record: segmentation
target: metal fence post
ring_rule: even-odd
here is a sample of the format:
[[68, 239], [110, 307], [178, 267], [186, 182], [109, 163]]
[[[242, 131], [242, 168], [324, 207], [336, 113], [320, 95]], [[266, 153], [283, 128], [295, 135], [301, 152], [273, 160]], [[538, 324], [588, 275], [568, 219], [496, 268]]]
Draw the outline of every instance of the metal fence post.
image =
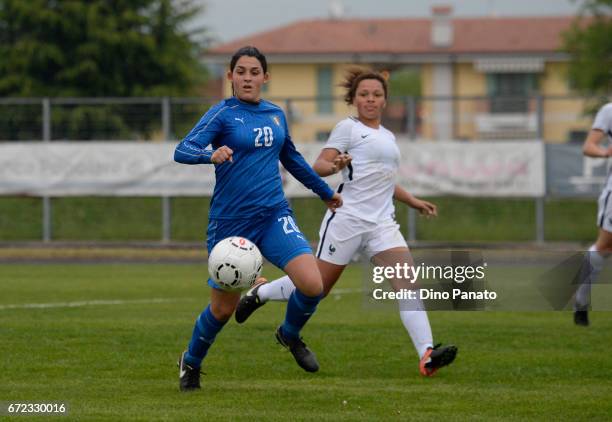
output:
[[166, 243], [170, 242], [171, 238], [171, 214], [172, 216], [171, 207], [171, 198], [167, 196], [163, 196], [162, 199], [162, 242]]
[[[546, 166], [546, 149], [544, 143], [544, 97], [541, 95], [536, 96], [537, 124], [537, 139], [543, 144], [543, 155], [544, 181], [545, 185], [544, 188], [547, 193]], [[545, 235], [545, 197], [546, 193], [542, 196], [536, 198], [536, 243], [544, 243]]]
[[[171, 239], [171, 199], [167, 196], [162, 196], [162, 243], [168, 243]], [[171, 105], [169, 97], [163, 97], [161, 102], [162, 110], [162, 128], [164, 141], [170, 141], [172, 136], [171, 131]]]
[[49, 98], [43, 98], [42, 103], [42, 137], [43, 141], [48, 142], [51, 140], [51, 107]]
[[48, 196], [42, 196], [42, 207], [43, 213], [42, 217], [43, 233], [43, 242], [50, 242], [52, 238], [52, 211], [51, 198]]
[[416, 211], [412, 208], [409, 207], [407, 213], [408, 235], [408, 242], [412, 242], [416, 241], [417, 235], [417, 224]]
[[169, 141], [171, 137], [171, 112], [170, 97], [163, 97], [161, 102], [162, 114], [162, 129], [163, 133], [164, 141]]
[[[43, 242], [50, 242], [52, 238], [52, 209], [51, 198], [48, 196], [43, 196], [42, 201], [42, 228], [43, 232], [42, 234]], [[44, 142], [51, 142], [51, 106], [49, 98], [43, 98], [42, 103], [42, 137]]]
[[295, 115], [294, 117], [292, 110], [293, 109], [292, 104], [292, 100], [288, 97], [285, 101], [286, 116], [287, 120], [287, 124], [289, 128], [289, 130], [291, 130], [294, 119]]
[[537, 129], [537, 138], [542, 141], [544, 140], [544, 99], [542, 95], [536, 95], [536, 107]]
[[409, 136], [409, 139], [414, 140], [416, 139], [416, 101], [414, 96], [410, 96], [406, 98], [405, 108], [406, 106], [406, 127], [405, 129]]
[[544, 243], [545, 233], [544, 234], [545, 228], [545, 198], [542, 196], [535, 199], [536, 223], [536, 243]]

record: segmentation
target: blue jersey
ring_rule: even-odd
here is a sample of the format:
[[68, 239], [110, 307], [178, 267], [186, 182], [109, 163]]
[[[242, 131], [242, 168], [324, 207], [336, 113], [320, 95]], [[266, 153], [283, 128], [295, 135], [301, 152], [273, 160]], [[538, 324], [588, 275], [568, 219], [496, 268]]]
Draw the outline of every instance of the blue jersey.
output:
[[295, 147], [290, 137], [284, 113], [279, 107], [263, 99], [257, 104], [243, 102], [233, 96], [220, 102], [209, 110], [176, 148], [174, 158], [177, 162], [187, 164], [210, 164], [211, 156], [216, 149], [225, 145], [233, 150], [233, 162], [228, 161], [215, 166], [216, 182], [209, 213], [210, 219], [225, 219], [248, 218], [260, 213], [288, 206], [283, 192], [281, 177], [278, 164], [279, 160], [293, 176], [323, 199], [330, 199], [334, 192], [312, 169]]

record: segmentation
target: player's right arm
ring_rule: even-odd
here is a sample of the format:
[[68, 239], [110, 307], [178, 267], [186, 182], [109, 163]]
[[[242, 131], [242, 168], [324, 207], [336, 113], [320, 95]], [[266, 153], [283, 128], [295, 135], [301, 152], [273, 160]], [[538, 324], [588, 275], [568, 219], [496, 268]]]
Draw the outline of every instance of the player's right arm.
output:
[[222, 146], [217, 149], [213, 149], [213, 143], [218, 136], [223, 132], [223, 121], [222, 117], [223, 111], [227, 109], [223, 101], [209, 110], [181, 142], [177, 145], [174, 155], [174, 161], [185, 164], [219, 164], [227, 160], [232, 161], [232, 156], [233, 152], [228, 146]]
[[606, 105], [600, 109], [596, 116], [592, 127], [583, 146], [583, 155], [596, 158], [606, 158], [612, 156], [612, 146], [605, 148], [600, 145], [606, 136], [606, 133], [612, 133], [612, 103]]
[[319, 176], [324, 177], [337, 173], [347, 166], [351, 162], [352, 158], [349, 153], [341, 153], [334, 148], [324, 148], [321, 152], [314, 164], [313, 168]]
[[353, 123], [351, 119], [345, 119], [337, 124], [332, 131], [326, 144], [319, 156], [313, 165], [313, 168], [318, 175], [322, 177], [328, 176], [336, 173], [351, 163], [352, 157], [347, 152], [350, 146]]

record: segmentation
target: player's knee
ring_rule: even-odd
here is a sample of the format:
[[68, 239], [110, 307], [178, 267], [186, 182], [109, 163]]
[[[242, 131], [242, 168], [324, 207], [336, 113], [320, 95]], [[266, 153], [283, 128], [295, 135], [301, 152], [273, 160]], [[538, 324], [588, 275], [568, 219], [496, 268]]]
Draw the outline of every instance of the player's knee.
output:
[[602, 246], [597, 248], [597, 251], [601, 254], [605, 256], [612, 254], [612, 245], [602, 245]]
[[319, 280], [313, 279], [306, 283], [303, 283], [299, 290], [306, 295], [312, 297], [320, 296], [324, 294], [323, 284], [319, 278]]
[[595, 247], [599, 253], [604, 254], [608, 254], [612, 253], [612, 241], [608, 241], [607, 239], [599, 239], [596, 243]]
[[226, 321], [230, 319], [234, 312], [237, 304], [233, 303], [226, 302], [222, 302], [218, 303], [211, 304], [211, 311], [216, 319], [220, 321]]

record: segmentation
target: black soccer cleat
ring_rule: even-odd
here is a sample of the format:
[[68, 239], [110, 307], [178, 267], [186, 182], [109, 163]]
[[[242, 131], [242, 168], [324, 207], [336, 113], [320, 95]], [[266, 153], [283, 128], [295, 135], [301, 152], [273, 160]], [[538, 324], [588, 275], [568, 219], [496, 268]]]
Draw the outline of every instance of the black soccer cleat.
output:
[[200, 368], [194, 368], [187, 364], [184, 360], [186, 351], [181, 354], [178, 362], [179, 372], [179, 387], [181, 391], [193, 391], [201, 388], [200, 383]]
[[437, 370], [452, 363], [454, 361], [458, 351], [457, 347], [453, 345], [443, 346], [440, 344], [436, 344], [433, 348], [429, 348], [425, 354], [421, 359], [419, 365], [419, 369], [422, 376], [433, 376]]
[[235, 311], [235, 319], [238, 323], [242, 323], [246, 321], [254, 311], [265, 304], [266, 302], [261, 301], [257, 294], [258, 289], [262, 285], [268, 281], [264, 278], [260, 277], [257, 281], [255, 286], [248, 290], [245, 294], [240, 300]]
[[579, 326], [589, 326], [588, 310], [578, 310], [574, 312], [574, 323]]
[[290, 351], [294, 357], [298, 365], [307, 372], [317, 372], [319, 369], [319, 365], [317, 361], [316, 356], [306, 345], [301, 338], [291, 339], [284, 336], [282, 332], [282, 326], [279, 326], [276, 332], [276, 338], [279, 343]]

